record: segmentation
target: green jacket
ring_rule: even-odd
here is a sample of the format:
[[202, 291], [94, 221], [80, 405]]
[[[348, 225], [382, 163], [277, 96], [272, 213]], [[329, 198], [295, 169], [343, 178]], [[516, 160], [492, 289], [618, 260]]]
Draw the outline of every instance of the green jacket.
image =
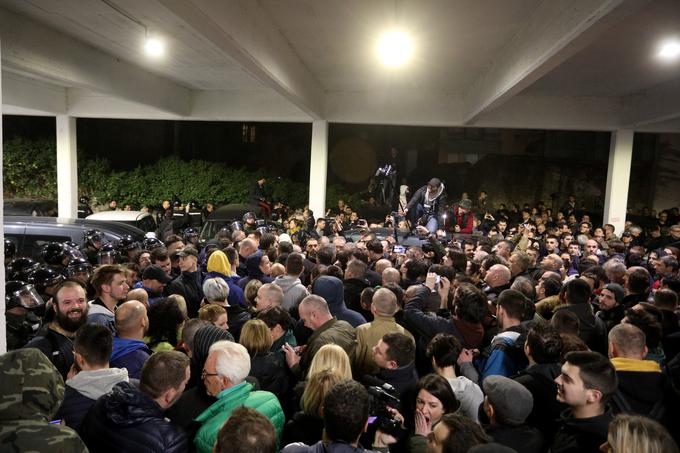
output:
[[196, 435], [194, 441], [197, 453], [211, 453], [215, 444], [218, 432], [234, 410], [243, 406], [253, 408], [267, 417], [273, 424], [280, 440], [285, 421], [285, 417], [278, 399], [273, 393], [264, 391], [252, 391], [253, 386], [246, 381], [233, 387], [224, 390], [217, 395], [218, 400], [195, 419], [201, 426]]

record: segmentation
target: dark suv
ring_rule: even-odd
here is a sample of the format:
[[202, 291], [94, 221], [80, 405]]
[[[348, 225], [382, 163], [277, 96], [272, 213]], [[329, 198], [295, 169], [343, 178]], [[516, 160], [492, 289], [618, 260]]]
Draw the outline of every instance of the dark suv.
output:
[[17, 255], [37, 259], [43, 245], [49, 242], [60, 242], [71, 241], [81, 246], [83, 242], [83, 233], [90, 229], [97, 229], [104, 234], [106, 242], [115, 242], [123, 236], [129, 234], [136, 240], [141, 242], [145, 238], [143, 230], [122, 223], [99, 221], [93, 221], [82, 219], [66, 219], [50, 217], [16, 216], [5, 216], [4, 221], [4, 237], [16, 243]]

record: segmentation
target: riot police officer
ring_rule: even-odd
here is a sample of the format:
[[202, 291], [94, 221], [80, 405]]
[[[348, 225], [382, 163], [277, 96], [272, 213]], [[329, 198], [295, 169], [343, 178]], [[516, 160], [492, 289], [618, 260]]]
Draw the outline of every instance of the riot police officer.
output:
[[6, 282], [5, 311], [7, 334], [7, 346], [8, 350], [18, 349], [26, 345], [31, 338], [33, 338], [41, 326], [41, 320], [34, 312], [34, 310], [44, 306], [45, 303], [32, 285], [23, 281], [13, 281]]

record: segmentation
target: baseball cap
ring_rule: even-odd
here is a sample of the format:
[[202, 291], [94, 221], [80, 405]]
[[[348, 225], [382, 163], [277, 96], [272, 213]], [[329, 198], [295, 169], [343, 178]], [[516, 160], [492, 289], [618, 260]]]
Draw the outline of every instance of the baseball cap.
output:
[[158, 266], [154, 265], [150, 265], [143, 270], [142, 277], [143, 280], [156, 280], [162, 283], [166, 284], [171, 282], [172, 280], [162, 268]]

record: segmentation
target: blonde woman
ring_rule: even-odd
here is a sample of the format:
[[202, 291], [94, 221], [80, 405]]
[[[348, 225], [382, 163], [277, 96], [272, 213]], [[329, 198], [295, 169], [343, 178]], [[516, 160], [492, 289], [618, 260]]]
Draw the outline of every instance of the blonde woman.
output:
[[343, 379], [352, 379], [352, 372], [349, 358], [344, 349], [337, 345], [333, 344], [326, 344], [320, 348], [313, 358], [306, 378], [310, 379], [315, 374], [324, 370], [329, 370], [333, 371]]
[[239, 343], [245, 347], [248, 351], [251, 359], [251, 366], [250, 375], [257, 378], [262, 390], [270, 391], [276, 395], [281, 399], [288, 393], [289, 387], [289, 378], [288, 369], [284, 359], [280, 355], [270, 351], [273, 342], [270, 330], [266, 324], [260, 320], [254, 319], [248, 321], [243, 325], [240, 336]]
[[228, 330], [228, 319], [227, 312], [225, 308], [219, 305], [213, 304], [208, 304], [199, 309], [198, 315], [200, 319], [211, 323], [217, 327], [223, 330]]
[[639, 415], [619, 414], [610, 422], [609, 427], [607, 441], [599, 449], [606, 453], [679, 453], [678, 446], [665, 428], [657, 422], [649, 418]]
[[295, 442], [302, 442], [308, 445], [313, 445], [322, 438], [324, 426], [322, 416], [320, 411], [324, 397], [333, 386], [344, 380], [335, 370], [326, 369], [309, 376], [305, 388], [301, 401], [301, 406], [302, 410], [295, 413], [292, 418], [285, 426], [282, 438], [282, 444], [287, 444]]

